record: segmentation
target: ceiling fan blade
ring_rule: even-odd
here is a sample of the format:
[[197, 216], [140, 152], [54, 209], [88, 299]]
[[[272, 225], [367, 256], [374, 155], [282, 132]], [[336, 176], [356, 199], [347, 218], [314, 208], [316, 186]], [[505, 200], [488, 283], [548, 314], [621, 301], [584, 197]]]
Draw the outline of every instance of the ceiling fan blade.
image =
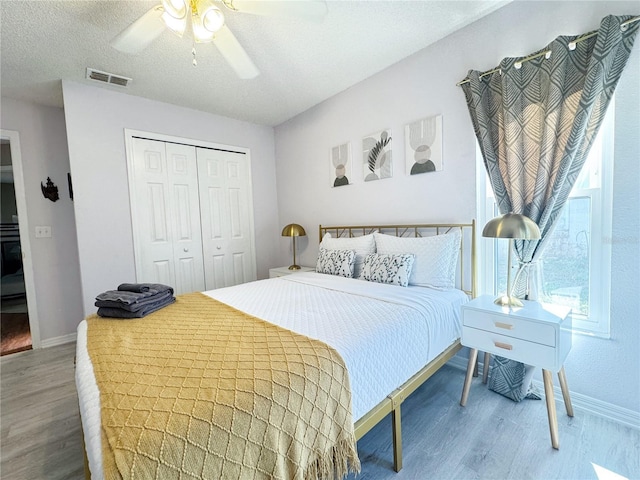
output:
[[300, 18], [308, 20], [322, 20], [327, 12], [327, 6], [325, 0], [275, 0], [232, 0], [231, 3], [232, 8], [240, 12], [258, 15], [289, 17], [294, 18]]
[[226, 60], [241, 79], [252, 79], [259, 75], [259, 71], [253, 62], [230, 29], [225, 24], [215, 35], [214, 43]]
[[164, 11], [161, 5], [157, 5], [148, 11], [125, 29], [111, 41], [111, 46], [116, 49], [125, 53], [136, 54], [140, 52], [150, 45], [165, 29], [165, 24], [160, 17]]

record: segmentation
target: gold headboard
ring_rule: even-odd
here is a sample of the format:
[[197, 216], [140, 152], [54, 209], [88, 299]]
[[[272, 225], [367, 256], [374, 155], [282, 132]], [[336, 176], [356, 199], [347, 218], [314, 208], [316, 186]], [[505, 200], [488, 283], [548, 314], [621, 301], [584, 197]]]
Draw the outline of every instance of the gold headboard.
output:
[[459, 229], [461, 233], [460, 253], [458, 263], [458, 269], [456, 282], [458, 287], [473, 298], [475, 298], [477, 289], [476, 284], [477, 273], [476, 268], [476, 246], [475, 219], [471, 223], [425, 224], [392, 225], [340, 226], [325, 226], [319, 225], [319, 241], [321, 242], [324, 235], [329, 232], [334, 238], [345, 238], [361, 236], [377, 232], [400, 237], [423, 237], [444, 234]]

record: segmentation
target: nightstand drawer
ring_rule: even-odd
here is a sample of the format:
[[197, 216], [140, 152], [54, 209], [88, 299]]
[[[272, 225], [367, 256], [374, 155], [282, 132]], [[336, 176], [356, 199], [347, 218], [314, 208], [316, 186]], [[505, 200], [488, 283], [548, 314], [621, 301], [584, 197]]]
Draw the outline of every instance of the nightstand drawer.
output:
[[514, 315], [509, 316], [505, 315], [494, 314], [486, 311], [481, 311], [465, 308], [463, 311], [463, 325], [471, 327], [515, 339], [526, 339], [526, 341], [545, 345], [552, 347], [556, 347], [556, 330], [553, 325], [527, 320], [529, 319], [519, 318]]
[[518, 361], [527, 364], [539, 366], [542, 368], [556, 371], [561, 367], [557, 365], [556, 354], [556, 349], [553, 347], [495, 333], [464, 326], [462, 336], [462, 344], [482, 351]]

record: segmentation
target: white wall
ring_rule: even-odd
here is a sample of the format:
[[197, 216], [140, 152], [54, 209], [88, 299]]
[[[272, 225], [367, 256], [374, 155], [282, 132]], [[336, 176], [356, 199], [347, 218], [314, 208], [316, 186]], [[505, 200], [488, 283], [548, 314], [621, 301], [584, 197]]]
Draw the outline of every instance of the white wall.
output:
[[[29, 231], [40, 335], [41, 342], [46, 344], [56, 338], [74, 334], [78, 323], [82, 315], [79, 268], [73, 202], [69, 197], [67, 185], [67, 174], [70, 170], [63, 109], [43, 106], [2, 97], [1, 125], [3, 129], [19, 132], [26, 196], [26, 203], [30, 226], [52, 226], [52, 238], [35, 238], [35, 229]], [[58, 186], [60, 199], [54, 203], [44, 197], [41, 191], [40, 182], [46, 183], [48, 176]]]
[[279, 236], [275, 184], [274, 135], [272, 127], [261, 126], [181, 107], [132, 96], [110, 90], [72, 82], [62, 81], [71, 168], [74, 184], [75, 208], [84, 309], [87, 314], [95, 311], [93, 304], [96, 295], [121, 283], [135, 280], [134, 259], [124, 135], [125, 128], [188, 138], [233, 146], [247, 147], [251, 150], [252, 177], [258, 278], [267, 278], [272, 258], [276, 255]]
[[[280, 225], [295, 221], [306, 227], [309, 235], [300, 245], [300, 264], [315, 264], [318, 240], [316, 230], [318, 224], [467, 221], [475, 216], [475, 163], [476, 143], [463, 93], [455, 84], [464, 77], [469, 69], [488, 70], [496, 66], [503, 57], [526, 55], [540, 49], [560, 34], [578, 34], [598, 28], [601, 18], [609, 14], [638, 14], [638, 2], [514, 2], [458, 32], [339, 94], [275, 128]], [[638, 255], [640, 248], [640, 220], [638, 191], [640, 168], [638, 163], [640, 40], [636, 40], [634, 50], [617, 92], [613, 231], [612, 336], [611, 340], [574, 336], [574, 346], [566, 365], [569, 387], [575, 392], [637, 412], [640, 395], [640, 348], [640, 306], [636, 289], [640, 282]], [[443, 114], [444, 171], [409, 177], [404, 172], [404, 124], [434, 114]], [[392, 128], [394, 169], [393, 178], [364, 184], [361, 169], [361, 137], [384, 128]], [[354, 165], [354, 186], [330, 188], [329, 148], [345, 142], [351, 141]], [[289, 244], [280, 242], [280, 264], [290, 263]]]

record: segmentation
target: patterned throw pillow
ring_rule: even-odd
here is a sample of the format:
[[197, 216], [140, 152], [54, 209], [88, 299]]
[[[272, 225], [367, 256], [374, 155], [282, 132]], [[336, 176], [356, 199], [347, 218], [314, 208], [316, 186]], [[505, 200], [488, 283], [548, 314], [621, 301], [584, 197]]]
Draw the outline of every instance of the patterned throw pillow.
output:
[[359, 279], [381, 283], [397, 285], [405, 287], [409, 284], [409, 279], [414, 261], [414, 255], [410, 254], [370, 254], [365, 257]]
[[323, 237], [320, 247], [331, 250], [354, 250], [356, 255], [355, 259], [354, 274], [355, 279], [359, 277], [362, 265], [367, 254], [376, 253], [375, 242], [373, 234], [369, 234], [355, 237], [337, 238], [332, 237], [330, 233], [327, 232]]
[[355, 251], [351, 250], [331, 250], [320, 247], [316, 267], [316, 272], [321, 273], [340, 276], [349, 277], [353, 277], [355, 258]]
[[409, 282], [410, 285], [425, 286], [440, 289], [448, 289], [455, 288], [456, 268], [459, 255], [461, 236], [460, 230], [455, 230], [450, 233], [426, 237], [410, 238], [374, 233], [377, 253], [389, 254], [410, 253], [415, 255], [415, 261]]

